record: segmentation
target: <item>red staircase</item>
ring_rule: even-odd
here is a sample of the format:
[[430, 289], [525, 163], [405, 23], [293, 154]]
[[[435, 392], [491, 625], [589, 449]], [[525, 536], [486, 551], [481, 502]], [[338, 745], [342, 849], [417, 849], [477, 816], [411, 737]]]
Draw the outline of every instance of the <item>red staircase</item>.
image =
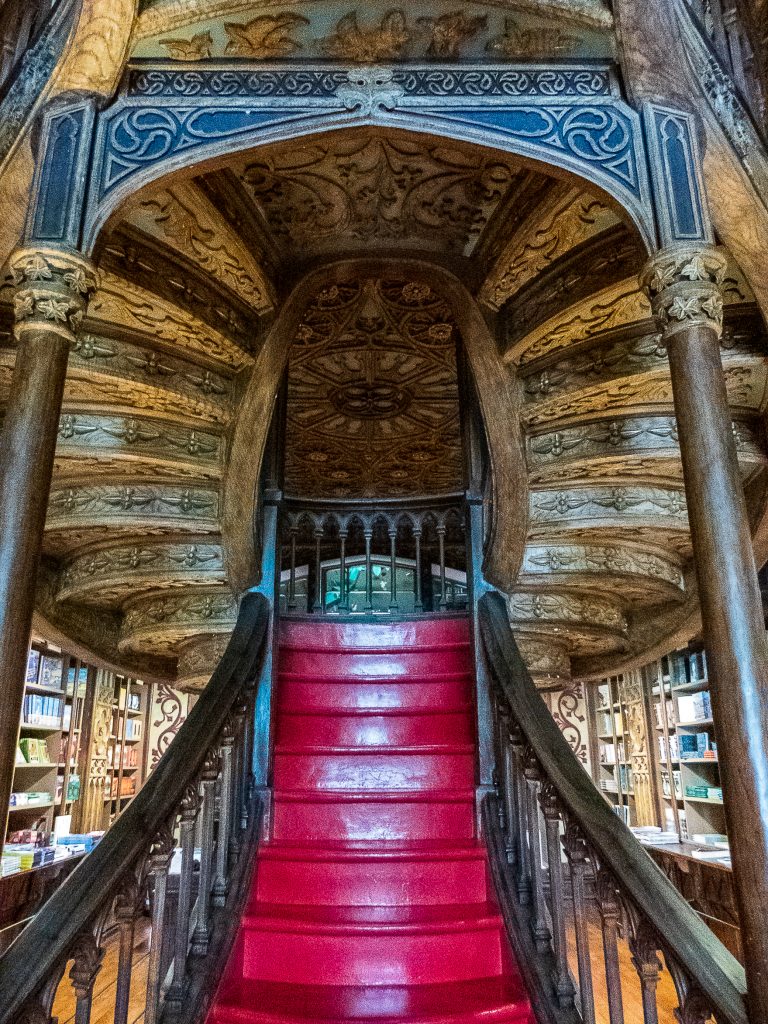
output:
[[259, 850], [255, 881], [230, 960], [209, 1018], [209, 1024], [287, 1024], [291, 1022], [483, 1022], [532, 1024], [533, 1015], [504, 936], [502, 921], [492, 895], [484, 847], [476, 836], [474, 807], [475, 751], [472, 666], [466, 618], [381, 624], [285, 622], [281, 628], [274, 767], [274, 799], [271, 835]]

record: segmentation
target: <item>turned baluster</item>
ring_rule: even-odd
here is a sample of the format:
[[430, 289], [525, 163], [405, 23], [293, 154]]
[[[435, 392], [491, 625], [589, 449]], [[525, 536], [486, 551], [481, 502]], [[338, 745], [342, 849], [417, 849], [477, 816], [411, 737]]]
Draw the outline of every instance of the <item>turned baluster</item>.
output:
[[373, 589], [372, 572], [371, 551], [372, 527], [368, 526], [364, 529], [365, 549], [365, 567], [366, 595], [364, 611], [369, 612], [373, 610]]
[[[610, 1024], [623, 1024], [624, 1018], [620, 966], [618, 948], [621, 918], [621, 902], [617, 884], [612, 874], [604, 868], [600, 868], [597, 873], [596, 883], [597, 901], [600, 914]], [[591, 862], [596, 863], [594, 856]]]
[[173, 850], [173, 838], [172, 829], [170, 825], [160, 831], [154, 839], [150, 853], [148, 877], [152, 890], [151, 941], [147, 970], [146, 1001], [144, 1024], [157, 1024], [160, 1014], [160, 994], [163, 980], [162, 959], [168, 872]]
[[323, 535], [323, 528], [320, 526], [314, 530], [315, 544], [315, 591], [314, 600], [312, 608], [314, 612], [325, 610], [325, 606], [323, 590], [322, 571], [321, 546]]
[[527, 795], [524, 774], [524, 763], [525, 741], [515, 723], [510, 723], [509, 744], [512, 756], [512, 776], [515, 788], [516, 819], [517, 875], [516, 879], [518, 898], [522, 906], [528, 905], [531, 897], [531, 866], [529, 840], [527, 821]]
[[531, 930], [538, 952], [543, 953], [549, 949], [551, 938], [546, 915], [546, 907], [544, 895], [541, 834], [541, 817], [539, 811], [538, 797], [542, 776], [540, 766], [532, 750], [528, 749], [525, 756], [524, 769], [526, 796], [526, 805], [532, 874], [533, 914], [531, 920]]
[[173, 981], [168, 993], [166, 1002], [171, 1012], [180, 1013], [186, 989], [186, 965], [189, 946], [190, 919], [192, 904], [192, 889], [194, 862], [195, 824], [200, 805], [197, 785], [187, 787], [180, 807], [179, 834], [181, 857], [174, 949], [173, 972]]
[[247, 704], [241, 699], [233, 706], [232, 714], [234, 729], [234, 741], [232, 747], [232, 764], [231, 768], [232, 778], [231, 792], [232, 806], [230, 817], [230, 832], [228, 856], [230, 870], [237, 862], [241, 847], [242, 814], [243, 792], [245, 773], [245, 724], [247, 713]]
[[539, 799], [545, 823], [547, 853], [549, 866], [550, 908], [555, 966], [554, 982], [556, 995], [561, 1008], [571, 1008], [574, 1003], [575, 988], [568, 963], [566, 930], [567, 910], [565, 899], [562, 858], [562, 851], [560, 839], [561, 829], [561, 811], [556, 791], [551, 783], [545, 782], [541, 789]]
[[79, 938], [70, 954], [73, 964], [69, 975], [75, 995], [76, 1000], [74, 1024], [89, 1024], [91, 1016], [93, 989], [96, 978], [101, 968], [104, 952], [94, 935], [90, 933], [85, 933]]
[[588, 912], [585, 885], [585, 876], [587, 868], [588, 850], [578, 827], [574, 821], [568, 820], [562, 842], [570, 869], [579, 980], [579, 992], [582, 1021], [586, 1024], [595, 1024], [594, 994], [588, 928]]
[[136, 922], [141, 912], [141, 901], [142, 887], [140, 873], [131, 872], [122, 884], [121, 889], [116, 899], [114, 911], [118, 930], [119, 942], [118, 962], [115, 991], [114, 1024], [127, 1024], [128, 1020], [133, 963], [133, 952]]
[[661, 967], [658, 955], [658, 939], [652, 926], [633, 907], [627, 906], [627, 913], [629, 924], [628, 944], [632, 955], [632, 960], [640, 981], [644, 1024], [658, 1024], [657, 989]]
[[423, 609], [421, 575], [421, 544], [422, 532], [421, 527], [415, 527], [413, 533], [415, 544], [415, 560], [414, 583], [414, 610], [420, 613]]
[[242, 832], [248, 828], [250, 818], [254, 787], [254, 777], [253, 770], [255, 735], [255, 711], [256, 693], [255, 689], [249, 689], [244, 699], [246, 711], [243, 729], [243, 763], [241, 769], [241, 782], [240, 787], [241, 809], [240, 827]]
[[392, 613], [398, 610], [397, 593], [396, 568], [396, 549], [397, 527], [394, 525], [389, 528], [388, 532], [390, 543], [390, 600], [389, 609]]
[[216, 847], [216, 871], [213, 889], [213, 903], [217, 908], [225, 905], [228, 888], [228, 852], [231, 828], [232, 796], [232, 751], [234, 740], [234, 723], [230, 717], [225, 724], [220, 743], [219, 754], [221, 765], [218, 806], [219, 810], [218, 831]]
[[296, 542], [298, 527], [292, 524], [290, 532], [290, 568], [287, 610], [290, 612], [295, 610], [297, 606], [296, 601]]
[[506, 710], [502, 709], [500, 717], [501, 723], [501, 734], [502, 756], [501, 763], [503, 806], [507, 826], [505, 842], [505, 846], [508, 863], [514, 868], [517, 864], [519, 844], [515, 842], [520, 830], [520, 813], [519, 806], [516, 801], [516, 781], [514, 771], [513, 753], [510, 742], [510, 717]]
[[346, 575], [346, 541], [348, 534], [346, 529], [339, 530], [340, 548], [340, 574], [339, 611], [342, 613], [349, 611], [349, 606], [348, 591]]
[[437, 526], [439, 549], [439, 559], [440, 577], [441, 595], [439, 605], [439, 610], [444, 612], [447, 608], [446, 589], [445, 541], [446, 528], [444, 522]]
[[196, 925], [192, 942], [193, 953], [202, 956], [207, 954], [210, 936], [210, 903], [212, 883], [214, 847], [214, 823], [216, 782], [219, 775], [220, 760], [216, 751], [209, 751], [203, 766], [201, 777], [202, 804], [201, 821], [201, 854]]

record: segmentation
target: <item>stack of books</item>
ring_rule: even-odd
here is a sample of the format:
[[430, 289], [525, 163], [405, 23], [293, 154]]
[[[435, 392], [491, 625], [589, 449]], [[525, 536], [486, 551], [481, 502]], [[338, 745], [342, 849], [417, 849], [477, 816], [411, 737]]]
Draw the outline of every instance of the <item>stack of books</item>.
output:
[[678, 705], [678, 722], [695, 722], [713, 718], [709, 691], [704, 690], [698, 693], [678, 695], [677, 699]]

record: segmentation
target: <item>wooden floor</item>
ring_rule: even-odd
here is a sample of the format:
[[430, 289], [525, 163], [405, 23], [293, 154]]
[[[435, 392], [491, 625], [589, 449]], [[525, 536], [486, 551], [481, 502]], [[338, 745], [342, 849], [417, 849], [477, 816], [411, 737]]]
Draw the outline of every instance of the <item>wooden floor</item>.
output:
[[[113, 1024], [118, 957], [118, 938], [116, 932], [107, 939], [104, 960], [95, 984], [90, 1024]], [[144, 1013], [149, 945], [149, 921], [142, 920], [136, 929], [128, 1024], [135, 1024], [143, 1018]], [[53, 1008], [53, 1018], [58, 1020], [58, 1024], [73, 1024], [75, 1015], [75, 1001], [67, 970], [59, 986]]]
[[[599, 1024], [610, 1024], [605, 977], [605, 971], [601, 930], [596, 909], [589, 925], [590, 948], [596, 1019]], [[644, 1024], [639, 978], [632, 962], [632, 957], [626, 942], [620, 940], [618, 946], [619, 951], [624, 1017], [625, 1024]], [[658, 1019], [659, 1024], [678, 1024], [674, 1011], [678, 1004], [674, 984], [668, 971], [664, 968], [660, 973], [657, 991]], [[575, 933], [572, 924], [567, 931], [569, 962], [574, 979], [578, 978]]]
[[[112, 1024], [117, 966], [117, 935], [107, 939], [105, 958], [95, 986], [91, 1019], [91, 1024]], [[137, 930], [133, 962], [132, 995], [128, 1020], [130, 1024], [135, 1024], [143, 1018], [148, 953], [148, 923], [143, 923]], [[626, 943], [619, 943], [625, 1024], [642, 1024], [643, 1018], [639, 981]], [[601, 933], [597, 918], [590, 923], [590, 951], [592, 962], [596, 1017], [598, 1024], [610, 1024], [605, 984]], [[658, 1024], [677, 1024], [674, 1012], [677, 1002], [673, 983], [667, 969], [662, 969], [658, 989]], [[58, 1018], [58, 1024], [74, 1024], [75, 1005], [70, 982], [66, 973], [59, 987], [53, 1010], [53, 1016]], [[569, 958], [573, 975], [577, 976], [575, 937], [572, 926], [568, 932]]]

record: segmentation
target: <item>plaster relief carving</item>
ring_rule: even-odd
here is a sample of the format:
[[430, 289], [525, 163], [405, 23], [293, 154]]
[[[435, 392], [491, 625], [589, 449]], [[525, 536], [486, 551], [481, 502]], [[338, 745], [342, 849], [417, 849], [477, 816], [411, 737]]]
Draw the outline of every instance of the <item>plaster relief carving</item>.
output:
[[159, 650], [169, 652], [186, 639], [201, 634], [231, 633], [237, 617], [237, 601], [223, 588], [209, 589], [182, 595], [170, 594], [157, 597], [143, 597], [127, 607], [124, 615], [119, 645], [122, 650], [139, 649], [148, 645], [156, 645]]
[[158, 339], [166, 349], [197, 355], [230, 370], [239, 370], [252, 363], [252, 358], [222, 335], [181, 309], [115, 275], [102, 273], [101, 285], [89, 304], [89, 317], [95, 321], [118, 325], [143, 335]]
[[310, 21], [303, 16], [295, 13], [286, 12], [275, 15], [261, 15], [246, 23], [226, 22], [224, 27], [229, 39], [225, 52], [227, 56], [245, 57], [258, 59], [287, 57], [301, 48], [301, 44], [293, 38], [293, 34], [298, 27], [308, 25]]
[[558, 27], [523, 28], [515, 18], [507, 17], [504, 21], [504, 32], [490, 39], [486, 45], [486, 50], [490, 53], [506, 59], [526, 59], [549, 58], [571, 50], [580, 41], [578, 36], [564, 32]]
[[619, 223], [618, 215], [603, 203], [590, 195], [579, 190], [563, 186], [556, 189], [551, 197], [538, 207], [529, 219], [504, 248], [480, 292], [479, 299], [498, 310], [509, 298], [565, 252], [591, 237]]
[[593, 521], [619, 527], [634, 520], [651, 523], [656, 522], [660, 528], [666, 525], [687, 530], [687, 509], [684, 492], [678, 490], [637, 486], [622, 487], [588, 487], [557, 491], [534, 491], [531, 495], [531, 528], [548, 524], [575, 525], [588, 521]]
[[[529, 546], [526, 551], [522, 573], [534, 576], [581, 574], [601, 574], [617, 576], [636, 576], [649, 578], [671, 585], [674, 589], [683, 590], [684, 580], [680, 567], [669, 560], [653, 553], [634, 548], [594, 545], [587, 546], [569, 545], [547, 546]], [[620, 585], [610, 588], [620, 590]]]
[[90, 413], [71, 413], [65, 412], [60, 419], [58, 431], [57, 454], [78, 453], [84, 456], [102, 454], [112, 459], [119, 455], [169, 462], [180, 461], [210, 471], [218, 467], [222, 449], [222, 438], [215, 434], [171, 423], [131, 416], [113, 416]]
[[627, 621], [620, 608], [611, 600], [592, 596], [583, 598], [576, 595], [557, 593], [531, 593], [517, 592], [508, 599], [508, 609], [511, 622], [554, 622], [577, 623], [585, 626], [602, 628], [624, 634], [627, 629]]
[[183, 61], [196, 61], [212, 56], [213, 48], [213, 38], [209, 31], [194, 34], [190, 39], [178, 38], [168, 38], [159, 40], [159, 45], [167, 51], [167, 55], [173, 59]]
[[386, 13], [378, 25], [370, 28], [361, 28], [358, 21], [358, 15], [355, 10], [344, 16], [337, 24], [333, 33], [325, 39], [322, 47], [329, 56], [360, 63], [375, 63], [396, 60], [410, 40], [411, 34], [407, 26], [407, 18], [403, 10], [395, 9]]
[[272, 308], [270, 288], [252, 254], [198, 189], [191, 185], [178, 184], [172, 189], [165, 189], [137, 203], [126, 219], [137, 227], [161, 238], [237, 294], [258, 312], [264, 312]]
[[519, 172], [515, 162], [434, 142], [423, 142], [392, 134], [386, 137], [368, 131], [352, 136], [277, 149], [268, 157], [244, 165], [238, 172], [280, 245], [304, 255], [321, 251], [330, 244], [361, 247], [376, 242], [416, 245], [469, 254], [489, 219]]
[[51, 492], [46, 523], [46, 531], [88, 526], [106, 528], [112, 523], [128, 522], [139, 532], [145, 524], [165, 525], [172, 529], [205, 531], [209, 532], [217, 527], [218, 507], [218, 494], [216, 490], [203, 488], [137, 484], [123, 486], [115, 485], [75, 487], [56, 489]]

